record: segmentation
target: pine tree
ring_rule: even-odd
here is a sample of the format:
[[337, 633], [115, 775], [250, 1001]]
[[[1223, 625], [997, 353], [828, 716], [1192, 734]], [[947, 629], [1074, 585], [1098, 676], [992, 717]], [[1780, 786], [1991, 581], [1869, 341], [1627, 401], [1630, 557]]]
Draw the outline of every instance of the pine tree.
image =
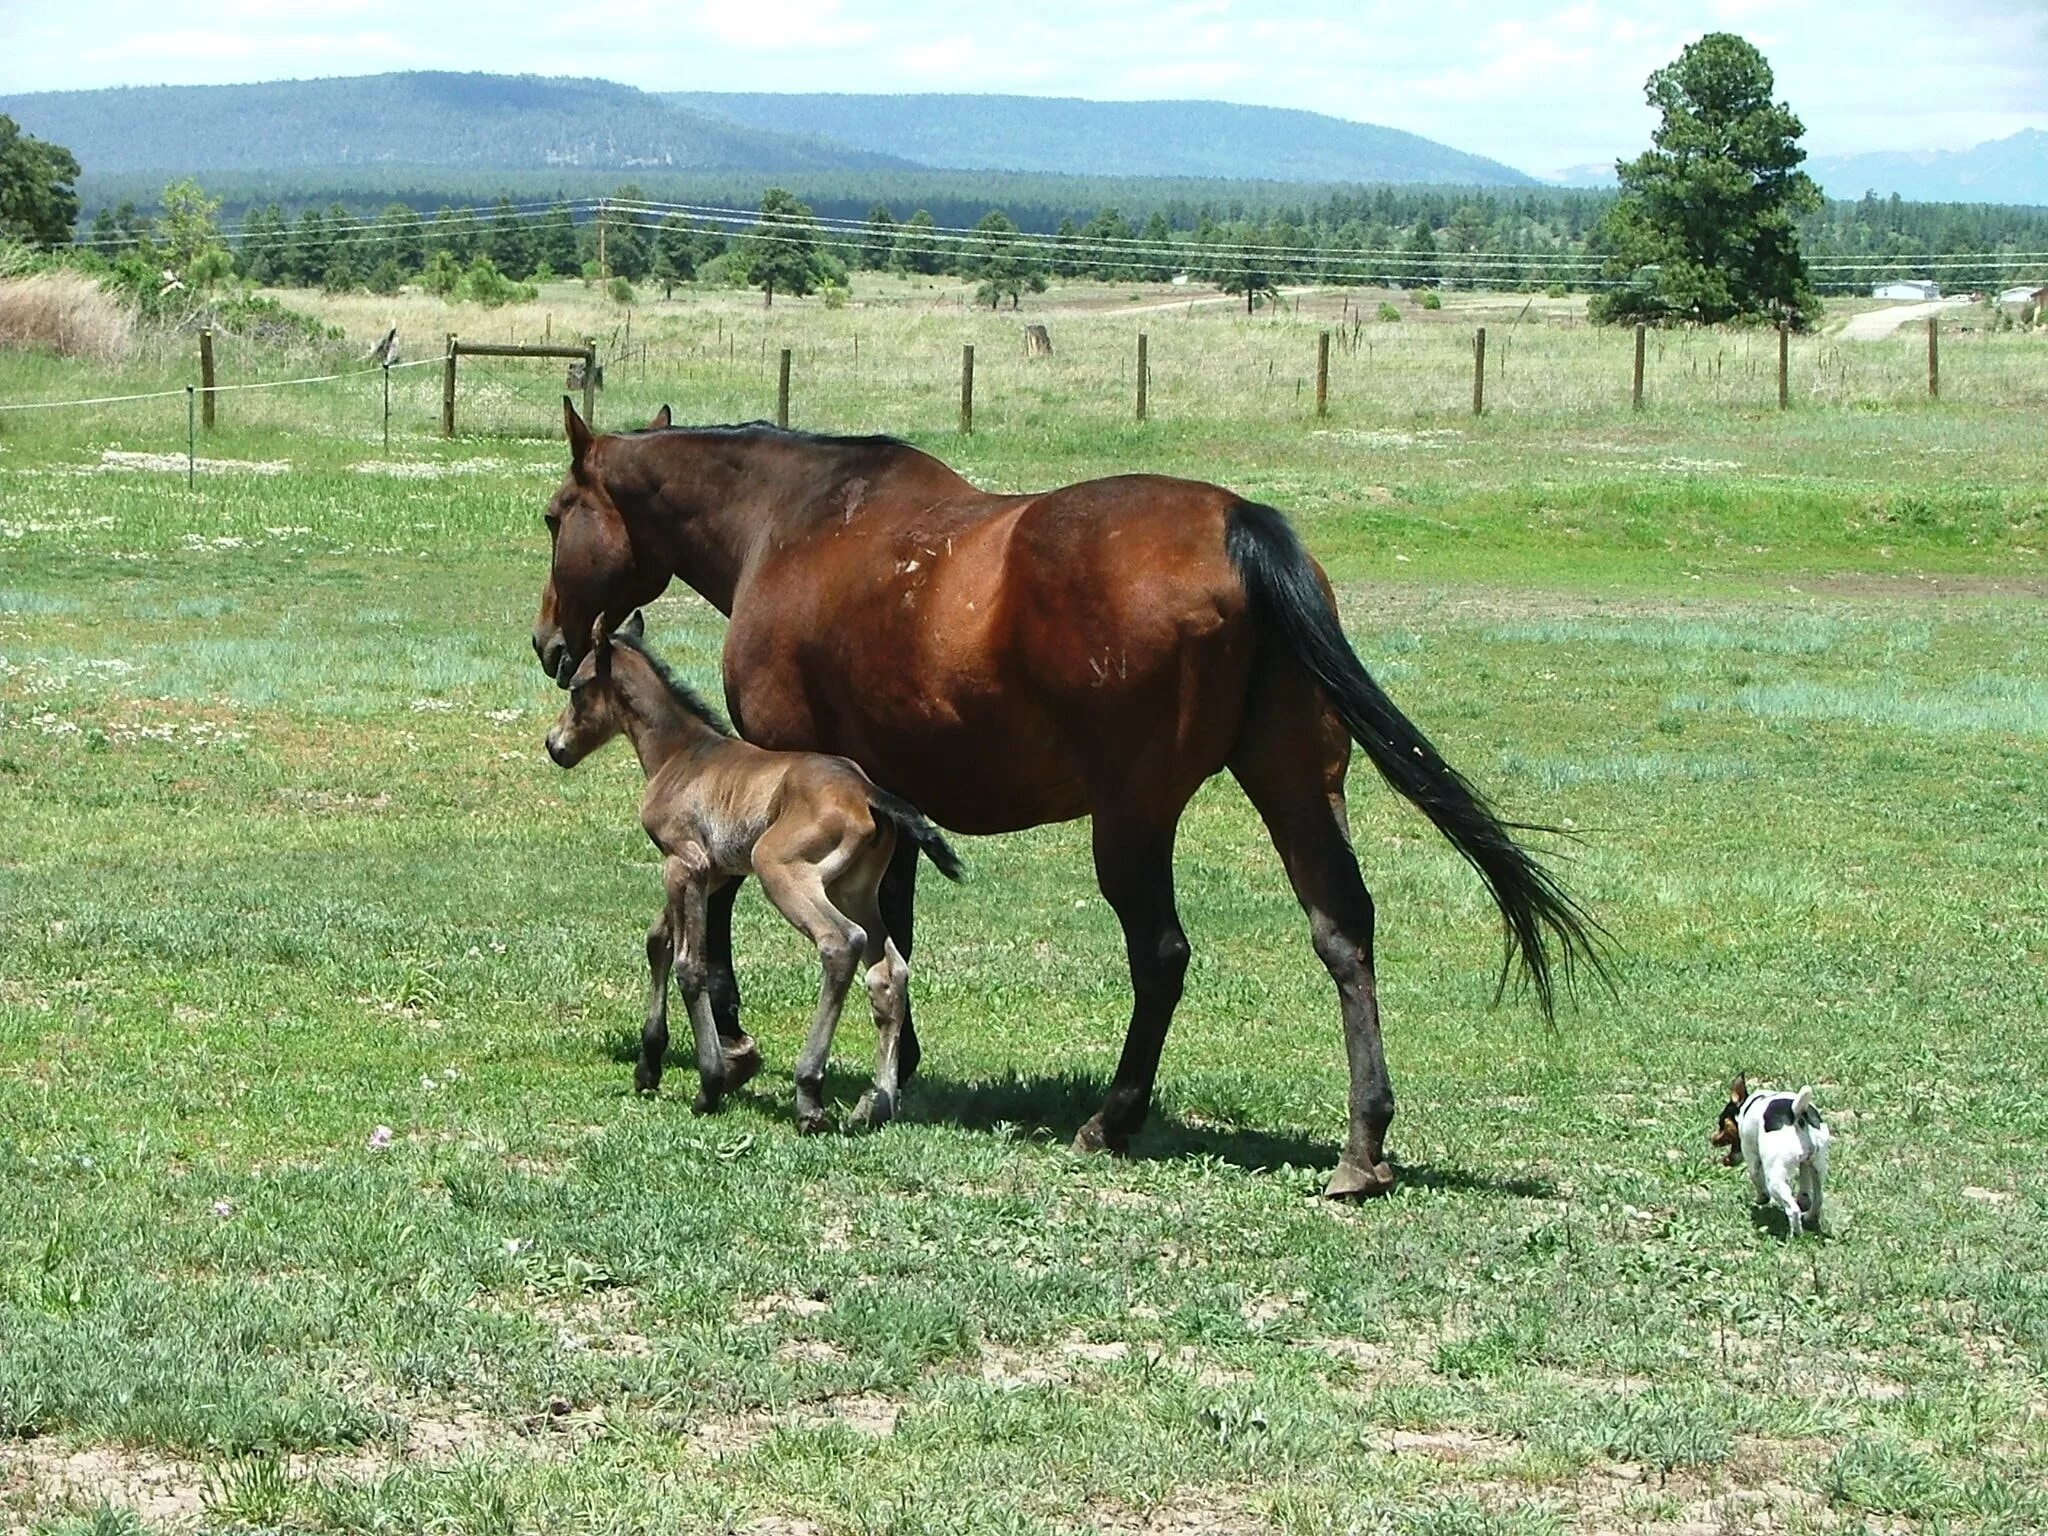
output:
[[896, 259], [896, 240], [898, 229], [895, 219], [886, 204], [877, 201], [870, 209], [867, 221], [867, 231], [861, 253], [861, 264], [866, 270], [883, 271], [891, 267]]
[[905, 271], [921, 275], [931, 275], [942, 271], [942, 261], [932, 232], [935, 226], [931, 214], [920, 207], [905, 224], [897, 245], [898, 258]]
[[1762, 53], [1738, 35], [1712, 32], [1684, 49], [1676, 61], [1650, 75], [1645, 96], [1663, 115], [1649, 151], [1616, 167], [1622, 193], [1600, 228], [1601, 243], [1609, 254], [1604, 274], [1627, 284], [1595, 299], [1591, 312], [1596, 320], [1719, 323], [1740, 318], [1773, 318], [1803, 329], [1819, 308], [1799, 247], [1796, 218], [1823, 206], [1817, 185], [1803, 172], [1802, 123], [1784, 102], [1773, 102], [1774, 76]]
[[767, 189], [762, 198], [759, 223], [749, 232], [744, 243], [751, 284], [764, 291], [764, 306], [771, 306], [776, 291], [799, 296], [810, 293], [820, 278], [818, 235], [810, 208], [785, 189], [778, 187]]

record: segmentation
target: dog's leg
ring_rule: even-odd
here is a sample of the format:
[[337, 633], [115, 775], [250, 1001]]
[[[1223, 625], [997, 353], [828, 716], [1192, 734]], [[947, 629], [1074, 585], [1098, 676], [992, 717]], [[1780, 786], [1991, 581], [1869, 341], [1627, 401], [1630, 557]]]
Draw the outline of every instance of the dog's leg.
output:
[[1788, 1220], [1789, 1235], [1796, 1237], [1801, 1234], [1803, 1219], [1799, 1201], [1792, 1187], [1792, 1171], [1781, 1162], [1772, 1166], [1766, 1176], [1769, 1199], [1783, 1210]]

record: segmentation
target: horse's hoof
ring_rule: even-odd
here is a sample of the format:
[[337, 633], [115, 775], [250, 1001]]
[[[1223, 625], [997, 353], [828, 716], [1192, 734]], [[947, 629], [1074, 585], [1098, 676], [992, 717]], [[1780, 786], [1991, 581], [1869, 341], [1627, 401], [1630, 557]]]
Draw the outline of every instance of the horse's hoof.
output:
[[661, 1077], [660, 1072], [651, 1072], [644, 1068], [637, 1068], [634, 1075], [634, 1089], [637, 1094], [651, 1096], [658, 1093]]
[[693, 1113], [703, 1115], [716, 1112], [720, 1107], [723, 1095], [722, 1089], [717, 1091], [705, 1088], [699, 1091], [693, 1103]]
[[829, 1117], [821, 1110], [799, 1112], [797, 1118], [797, 1125], [800, 1135], [821, 1135], [830, 1129]]
[[726, 1072], [726, 1089], [731, 1092], [752, 1079], [761, 1069], [762, 1060], [755, 1042], [749, 1037], [741, 1037], [738, 1044], [722, 1048]]
[[1082, 1154], [1095, 1154], [1104, 1153], [1120, 1155], [1128, 1150], [1128, 1134], [1106, 1128], [1099, 1115], [1083, 1125], [1077, 1133], [1072, 1144], [1072, 1151]]
[[1340, 1163], [1329, 1179], [1323, 1192], [1326, 1199], [1363, 1199], [1386, 1195], [1394, 1189], [1396, 1180], [1390, 1165], [1382, 1161], [1368, 1169], [1346, 1159]]
[[877, 1094], [872, 1089], [865, 1093], [845, 1118], [842, 1126], [849, 1132], [879, 1130], [893, 1118], [893, 1104], [889, 1096]]

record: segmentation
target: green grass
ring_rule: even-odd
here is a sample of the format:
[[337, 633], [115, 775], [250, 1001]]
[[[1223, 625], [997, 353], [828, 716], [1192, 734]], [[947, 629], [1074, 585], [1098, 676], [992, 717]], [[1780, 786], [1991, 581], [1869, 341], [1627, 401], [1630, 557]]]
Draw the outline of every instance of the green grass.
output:
[[[1128, 1003], [1119, 936], [1089, 877], [1083, 826], [963, 842], [972, 881], [928, 894], [914, 967], [927, 1069], [882, 1135], [800, 1140], [787, 1076], [815, 982], [801, 944], [751, 895], [741, 902], [741, 982], [772, 1068], [713, 1119], [627, 1092], [656, 874], [632, 813], [638, 770], [620, 750], [564, 776], [538, 747], [558, 700], [526, 649], [559, 447], [511, 429], [446, 445], [410, 430], [389, 457], [458, 471], [430, 478], [358, 471], [387, 457], [335, 388], [218, 433], [208, 457], [292, 464], [290, 474], [90, 472], [104, 449], [169, 450], [141, 417], [0, 424], [0, 1523], [34, 1529], [1017, 1531], [1545, 1532], [1704, 1529], [2037, 1531], [2048, 1519], [2042, 1373], [2048, 1363], [2047, 832], [2036, 417], [2005, 402], [1827, 411], [1414, 419], [1318, 423], [1230, 398], [1149, 427], [995, 413], [965, 442], [927, 419], [825, 415], [820, 425], [901, 425], [989, 484], [1044, 484], [1121, 466], [1205, 474], [1289, 506], [1332, 569], [1359, 650], [1447, 753], [1516, 815], [1576, 831], [1569, 878], [1621, 943], [1620, 989], [1543, 1029], [1524, 1002], [1490, 1008], [1494, 925], [1468, 870], [1361, 768], [1353, 833], [1378, 903], [1401, 1190], [1360, 1210], [1314, 1198], [1340, 1137], [1345, 1079], [1330, 992], [1257, 821], [1227, 782], [1199, 796], [1180, 841], [1181, 906], [1196, 952], [1153, 1123], [1128, 1161], [1077, 1160], [1063, 1149], [1113, 1067]], [[1826, 1237], [1788, 1246], [1703, 1143], [1735, 1069], [1817, 1087], [1838, 1136]], [[656, 605], [649, 631], [691, 678], [715, 679], [719, 621], [686, 593]], [[733, 414], [696, 373], [614, 381], [605, 415]], [[870, 1045], [849, 1022], [827, 1097], [853, 1100]], [[110, 382], [35, 362], [52, 395]]]

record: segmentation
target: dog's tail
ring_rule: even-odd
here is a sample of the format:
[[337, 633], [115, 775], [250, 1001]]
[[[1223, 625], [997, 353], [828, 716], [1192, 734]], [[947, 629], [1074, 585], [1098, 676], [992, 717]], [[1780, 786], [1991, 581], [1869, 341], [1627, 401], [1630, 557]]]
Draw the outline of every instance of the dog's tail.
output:
[[955, 882], [963, 881], [964, 871], [957, 855], [938, 828], [909, 802], [878, 787], [871, 787], [868, 798], [871, 809], [894, 825], [901, 834], [911, 839], [945, 877]]
[[1811, 1126], [1820, 1123], [1820, 1116], [1813, 1106], [1813, 1088], [1809, 1085], [1801, 1088], [1793, 1099], [1792, 1113], [1795, 1124]]

